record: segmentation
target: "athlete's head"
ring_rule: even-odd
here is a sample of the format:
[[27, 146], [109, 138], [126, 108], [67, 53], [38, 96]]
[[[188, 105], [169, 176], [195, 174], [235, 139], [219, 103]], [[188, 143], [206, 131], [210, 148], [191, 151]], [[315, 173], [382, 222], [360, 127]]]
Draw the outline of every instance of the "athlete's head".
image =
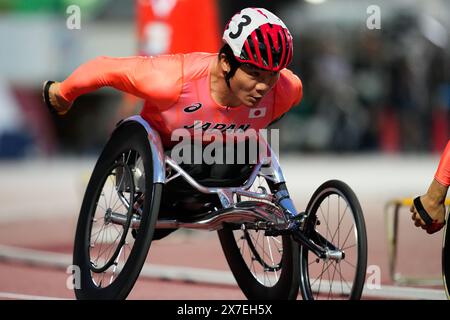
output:
[[[220, 51], [219, 58], [224, 57], [229, 67], [225, 72], [225, 79], [227, 84], [243, 103], [249, 106], [258, 105], [259, 99], [271, 89], [278, 79], [280, 70], [284, 68], [291, 62], [293, 54], [293, 43], [291, 34], [285, 25], [277, 16], [263, 8], [246, 8], [234, 15], [228, 23], [223, 34], [224, 45]], [[233, 76], [233, 85], [229, 82]], [[249, 78], [255, 80], [252, 84]]]

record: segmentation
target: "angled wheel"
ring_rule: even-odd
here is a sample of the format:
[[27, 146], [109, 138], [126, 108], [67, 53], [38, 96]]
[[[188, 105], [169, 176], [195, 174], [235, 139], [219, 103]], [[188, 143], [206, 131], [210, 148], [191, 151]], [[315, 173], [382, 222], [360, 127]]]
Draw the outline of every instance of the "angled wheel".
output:
[[[278, 299], [296, 299], [298, 294], [299, 286], [299, 249], [297, 243], [292, 240], [290, 236], [265, 236], [264, 231], [252, 230], [237, 226], [226, 226], [225, 228], [218, 231], [220, 242], [230, 268], [239, 286], [247, 298], [251, 300]], [[259, 176], [252, 187], [252, 191], [259, 192], [272, 192], [264, 178]], [[239, 201], [250, 200], [243, 197], [238, 199]]]
[[356, 196], [349, 186], [339, 180], [332, 180], [324, 183], [314, 193], [307, 206], [307, 217], [305, 223], [305, 234], [310, 238], [315, 239], [317, 244], [344, 253], [336, 258], [320, 259], [301, 245], [300, 252], [300, 269], [301, 275], [300, 288], [304, 299], [360, 299], [364, 287], [367, 261], [367, 240], [365, 224], [362, 209]]
[[139, 124], [131, 122], [122, 125], [113, 133], [97, 162], [86, 190], [78, 220], [74, 248], [73, 264], [80, 268], [80, 287], [74, 289], [77, 299], [125, 299], [133, 287], [143, 266], [151, 243], [159, 208], [162, 188], [160, 184], [153, 183], [153, 168], [151, 151], [145, 130]]

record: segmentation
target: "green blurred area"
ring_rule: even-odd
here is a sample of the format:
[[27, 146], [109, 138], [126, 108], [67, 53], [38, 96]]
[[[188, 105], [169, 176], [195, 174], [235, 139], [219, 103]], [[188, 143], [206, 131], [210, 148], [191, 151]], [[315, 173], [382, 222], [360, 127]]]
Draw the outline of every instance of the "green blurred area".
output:
[[13, 13], [26, 13], [35, 14], [39, 13], [52, 14], [60, 13], [61, 11], [65, 11], [69, 6], [74, 5], [79, 6], [83, 13], [89, 15], [94, 13], [108, 2], [107, 0], [0, 0], [0, 12]]

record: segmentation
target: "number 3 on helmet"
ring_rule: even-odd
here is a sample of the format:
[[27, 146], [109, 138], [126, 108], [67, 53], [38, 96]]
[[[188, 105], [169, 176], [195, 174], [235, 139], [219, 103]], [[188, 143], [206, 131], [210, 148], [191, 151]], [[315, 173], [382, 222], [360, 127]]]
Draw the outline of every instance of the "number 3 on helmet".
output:
[[250, 63], [262, 69], [273, 71], [279, 71], [284, 68], [291, 62], [293, 54], [293, 42], [292, 37], [287, 27], [277, 16], [265, 9], [261, 8], [247, 8], [234, 15], [228, 23], [223, 34], [223, 39], [231, 48], [237, 60], [242, 63]]

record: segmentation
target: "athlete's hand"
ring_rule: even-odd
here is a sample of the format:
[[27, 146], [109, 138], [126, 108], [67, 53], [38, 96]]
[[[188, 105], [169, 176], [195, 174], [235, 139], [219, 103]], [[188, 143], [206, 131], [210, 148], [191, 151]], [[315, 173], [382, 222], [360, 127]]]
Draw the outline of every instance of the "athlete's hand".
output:
[[60, 94], [60, 83], [58, 82], [54, 82], [47, 88], [48, 92], [48, 93], [45, 92], [46, 88], [46, 85], [44, 85], [44, 100], [48, 99], [49, 108], [53, 108], [56, 112], [59, 115], [63, 115], [67, 113], [71, 107], [72, 106], [72, 102], [70, 102], [64, 99]]
[[427, 194], [420, 196], [420, 200], [426, 212], [430, 217], [432, 222], [430, 224], [426, 224], [419, 214], [417, 209], [414, 204], [411, 206], [410, 211], [412, 213], [412, 217], [411, 217], [414, 222], [415, 226], [424, 229], [428, 234], [432, 234], [438, 231], [444, 227], [445, 223], [445, 208], [444, 203], [437, 202], [431, 197]]

